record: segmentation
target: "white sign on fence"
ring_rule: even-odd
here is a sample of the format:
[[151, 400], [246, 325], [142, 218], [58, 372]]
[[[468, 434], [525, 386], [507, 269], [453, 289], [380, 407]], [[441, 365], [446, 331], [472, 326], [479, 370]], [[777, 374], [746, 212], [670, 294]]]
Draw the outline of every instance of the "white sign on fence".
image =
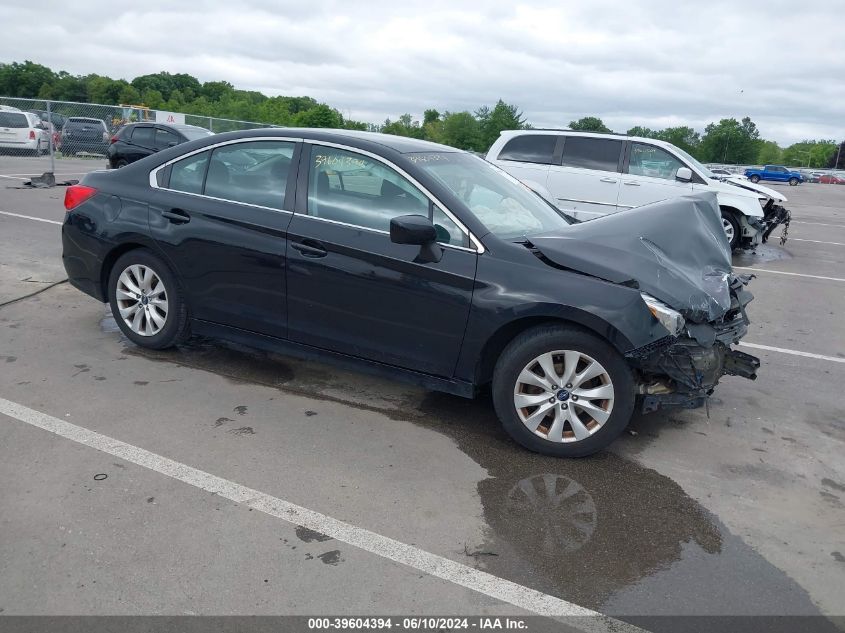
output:
[[163, 111], [156, 111], [155, 123], [165, 123], [183, 125], [185, 124], [185, 114]]

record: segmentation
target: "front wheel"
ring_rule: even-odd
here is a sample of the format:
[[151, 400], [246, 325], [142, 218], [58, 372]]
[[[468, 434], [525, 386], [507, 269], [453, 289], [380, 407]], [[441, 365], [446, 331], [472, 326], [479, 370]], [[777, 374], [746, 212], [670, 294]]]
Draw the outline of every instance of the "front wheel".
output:
[[574, 327], [552, 325], [533, 328], [517, 336], [503, 351], [495, 368], [492, 387], [495, 410], [504, 428], [515, 441], [532, 451], [559, 457], [579, 457], [588, 455], [607, 447], [624, 429], [630, 420], [635, 401], [633, 376], [625, 360], [606, 341]]
[[757, 183], [761, 180], [760, 179], [759, 175], [752, 175], [749, 179], [751, 182], [756, 184]]
[[739, 224], [734, 214], [728, 211], [722, 211], [722, 224], [731, 249], [734, 250], [739, 246], [740, 234]]
[[153, 349], [162, 349], [173, 346], [186, 338], [188, 334], [187, 308], [182, 291], [174, 275], [164, 261], [147, 249], [136, 249], [123, 254], [113, 266], [109, 279], [109, 297], [111, 310], [115, 320], [123, 333], [136, 345]]
[[796, 186], [799, 184], [799, 180], [798, 179], [793, 177], [788, 180], [790, 186]]

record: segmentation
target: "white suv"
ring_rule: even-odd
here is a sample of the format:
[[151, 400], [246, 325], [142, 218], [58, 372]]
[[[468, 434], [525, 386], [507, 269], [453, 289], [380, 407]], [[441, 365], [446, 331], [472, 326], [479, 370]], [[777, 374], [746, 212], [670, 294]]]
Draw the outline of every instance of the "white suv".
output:
[[779, 204], [787, 199], [772, 190], [719, 181], [697, 160], [674, 145], [654, 139], [563, 130], [517, 130], [502, 132], [487, 154], [487, 159], [524, 183], [562, 210], [582, 221], [697, 191], [716, 191], [724, 227], [732, 248], [753, 247], [765, 240], [778, 224], [789, 225], [790, 213]]

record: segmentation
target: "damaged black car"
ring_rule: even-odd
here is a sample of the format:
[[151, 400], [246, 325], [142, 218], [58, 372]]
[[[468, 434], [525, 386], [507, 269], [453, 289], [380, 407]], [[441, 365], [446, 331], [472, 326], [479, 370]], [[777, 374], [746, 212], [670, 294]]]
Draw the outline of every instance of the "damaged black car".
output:
[[62, 257], [72, 285], [109, 305], [122, 334], [137, 345], [159, 349], [179, 344], [191, 335], [215, 337], [309, 359], [316, 359], [467, 397], [489, 390], [499, 419], [515, 441], [532, 450], [558, 456], [585, 456], [607, 446], [624, 430], [635, 410], [703, 406], [724, 374], [754, 379], [760, 361], [732, 348], [747, 332], [748, 278], [732, 273], [729, 247], [713, 192], [664, 201], [584, 223], [573, 221], [509, 175], [481, 159], [453, 148], [396, 136], [336, 130], [271, 129], [222, 134], [171, 148], [115, 171], [92, 173], [66, 191]]

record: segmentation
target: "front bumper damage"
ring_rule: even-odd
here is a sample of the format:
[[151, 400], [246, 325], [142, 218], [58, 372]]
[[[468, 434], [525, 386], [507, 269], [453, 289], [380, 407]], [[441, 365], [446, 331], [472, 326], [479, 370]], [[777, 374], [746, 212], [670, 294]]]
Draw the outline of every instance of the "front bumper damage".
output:
[[643, 414], [667, 407], [694, 408], [704, 406], [722, 375], [735, 375], [754, 380], [761, 361], [755, 357], [730, 348], [746, 334], [749, 322], [745, 307], [754, 297], [745, 287], [751, 277], [733, 275], [730, 280], [731, 308], [720, 320], [706, 323], [688, 323], [681, 335], [666, 337], [625, 355], [639, 376], [639, 393]]
[[749, 218], [749, 223], [754, 222], [754, 226], [761, 232], [762, 238], [762, 242], [766, 243], [773, 232], [779, 225], [783, 227], [780, 237], [780, 245], [786, 244], [789, 226], [791, 219], [791, 214], [789, 210], [780, 205], [775, 204], [774, 200], [770, 199], [763, 208], [764, 214], [763, 219], [757, 218]]

